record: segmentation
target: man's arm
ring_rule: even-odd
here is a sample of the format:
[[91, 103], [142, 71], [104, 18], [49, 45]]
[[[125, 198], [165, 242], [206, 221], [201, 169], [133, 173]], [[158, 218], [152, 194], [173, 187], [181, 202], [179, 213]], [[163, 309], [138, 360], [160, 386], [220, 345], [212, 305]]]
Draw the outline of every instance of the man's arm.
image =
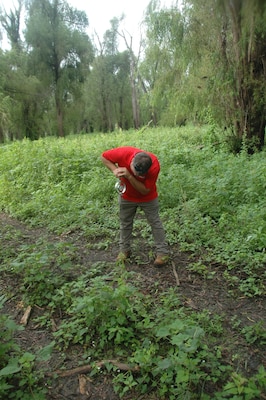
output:
[[101, 156], [101, 159], [103, 163], [108, 169], [114, 173], [114, 172], [117, 168], [117, 165], [114, 163], [106, 159], [105, 157]]
[[101, 159], [103, 163], [109, 170], [113, 172], [113, 173], [117, 178], [124, 177], [129, 180], [131, 184], [137, 191], [143, 195], [147, 195], [150, 191], [150, 189], [147, 189], [143, 183], [139, 181], [124, 167], [119, 167], [114, 163], [106, 159], [105, 157], [101, 156]]
[[143, 195], [147, 195], [150, 191], [150, 189], [146, 188], [145, 184], [136, 179], [134, 175], [132, 175], [128, 169], [124, 167], [118, 167], [116, 171], [116, 176], [119, 177], [125, 177], [136, 190]]
[[129, 173], [128, 174], [126, 177], [134, 188], [140, 193], [143, 195], [147, 195], [150, 191], [150, 189], [146, 188], [146, 186], [141, 182], [137, 180], [134, 176]]

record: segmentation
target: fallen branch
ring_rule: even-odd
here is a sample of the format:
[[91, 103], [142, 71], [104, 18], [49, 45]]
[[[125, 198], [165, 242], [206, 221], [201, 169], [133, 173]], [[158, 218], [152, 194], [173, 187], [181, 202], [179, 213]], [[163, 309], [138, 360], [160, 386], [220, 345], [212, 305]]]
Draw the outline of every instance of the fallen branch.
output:
[[31, 312], [32, 308], [31, 306], [28, 306], [22, 317], [20, 321], [20, 325], [21, 324], [25, 326], [27, 325]]
[[82, 374], [90, 372], [93, 368], [94, 367], [100, 368], [104, 367], [106, 363], [112, 364], [122, 371], [138, 371], [140, 367], [136, 366], [131, 366], [128, 364], [122, 363], [116, 360], [104, 360], [97, 362], [93, 365], [86, 365], [69, 370], [57, 370], [53, 372], [48, 372], [47, 375], [48, 376], [58, 375], [60, 377], [67, 377], [78, 374]]
[[149, 126], [153, 121], [154, 120], [150, 120], [147, 124], [140, 129], [139, 128], [138, 133], [142, 134]]
[[80, 394], [89, 396], [88, 395], [90, 394], [88, 389], [89, 384], [91, 381], [87, 376], [83, 375], [79, 375], [78, 379], [79, 381], [79, 390]]
[[175, 266], [174, 262], [172, 262], [173, 271], [176, 281], [177, 286], [180, 286], [180, 282], [179, 279]]

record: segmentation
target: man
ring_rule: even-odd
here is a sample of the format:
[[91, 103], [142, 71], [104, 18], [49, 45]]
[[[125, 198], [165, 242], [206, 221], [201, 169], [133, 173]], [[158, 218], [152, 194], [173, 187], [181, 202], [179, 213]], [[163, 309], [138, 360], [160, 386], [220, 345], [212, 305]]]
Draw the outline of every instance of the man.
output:
[[133, 222], [138, 206], [144, 211], [147, 220], [151, 227], [157, 253], [154, 263], [157, 266], [163, 266], [169, 261], [168, 248], [165, 238], [165, 234], [163, 226], [159, 216], [159, 205], [156, 184], [160, 169], [160, 165], [157, 157], [153, 154], [134, 147], [126, 146], [107, 150], [102, 153], [102, 162], [115, 176], [121, 180], [121, 184], [124, 184], [126, 189], [121, 195], [119, 200], [120, 212], [120, 252], [116, 261], [124, 261], [131, 256], [131, 241], [133, 226]]

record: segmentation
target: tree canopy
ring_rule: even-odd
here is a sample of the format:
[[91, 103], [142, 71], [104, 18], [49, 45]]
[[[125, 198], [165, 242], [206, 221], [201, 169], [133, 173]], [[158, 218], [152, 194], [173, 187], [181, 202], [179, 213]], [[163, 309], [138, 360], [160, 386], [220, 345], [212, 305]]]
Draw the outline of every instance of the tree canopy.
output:
[[[251, 151], [263, 148], [265, 137], [265, 88], [266, 4], [261, 0], [251, 0], [247, 2], [219, 0], [185, 0], [180, 9], [178, 1], [173, 1], [171, 8], [162, 7], [159, 0], [150, 0], [142, 23], [144, 34], [139, 44], [139, 53], [135, 54], [132, 35], [119, 27], [124, 17], [114, 17], [102, 40], [96, 35], [96, 43], [87, 33], [90, 16], [70, 6], [66, 0], [18, 0], [17, 5], [8, 12], [2, 10], [0, 14], [0, 24], [10, 43], [10, 49], [0, 51], [0, 88], [1, 114], [0, 141], [18, 139], [26, 136], [34, 139], [46, 135], [62, 136], [71, 133], [98, 131], [107, 132], [116, 129], [137, 129], [152, 122], [154, 126], [177, 126], [190, 122], [199, 124], [211, 121], [221, 128], [226, 128], [234, 151], [239, 151], [244, 142]], [[119, 44], [122, 40], [126, 46], [126, 51], [119, 51]], [[22, 22], [26, 25], [22, 35], [21, 28]]]

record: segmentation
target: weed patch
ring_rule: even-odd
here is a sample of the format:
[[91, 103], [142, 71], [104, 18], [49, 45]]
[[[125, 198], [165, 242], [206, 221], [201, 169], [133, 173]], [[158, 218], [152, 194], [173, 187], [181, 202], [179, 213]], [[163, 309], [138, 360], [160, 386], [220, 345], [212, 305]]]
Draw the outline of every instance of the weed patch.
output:
[[[132, 133], [82, 135], [63, 139], [47, 138], [32, 142], [27, 140], [1, 146], [0, 183], [0, 206], [2, 210], [27, 225], [29, 229], [47, 230], [30, 238], [14, 227], [1, 226], [0, 270], [5, 295], [38, 309], [38, 316], [34, 316], [32, 324], [49, 332], [53, 338], [52, 344], [44, 346], [44, 352], [22, 350], [15, 340], [18, 325], [5, 315], [1, 316], [0, 322], [2, 335], [0, 375], [1, 397], [27, 400], [35, 392], [41, 400], [46, 394], [39, 387], [46, 371], [36, 374], [35, 364], [55, 351], [68, 355], [74, 349], [82, 349], [77, 362], [82, 365], [89, 362], [92, 367], [89, 378], [96, 379], [105, 374], [111, 377], [117, 398], [129, 396], [166, 399], [200, 399], [204, 400], [234, 398], [238, 400], [258, 399], [265, 391], [265, 370], [262, 363], [265, 346], [265, 321], [259, 308], [265, 294], [266, 237], [265, 190], [265, 152], [249, 155], [244, 152], [237, 156], [228, 153], [225, 145], [214, 146], [207, 129], [198, 129], [194, 135], [190, 127], [179, 129], [146, 129], [145, 136], [134, 134], [134, 145], [156, 153], [161, 163], [161, 172], [158, 184], [161, 212], [171, 250], [172, 262], [162, 271], [155, 271], [150, 264], [154, 252], [150, 229], [139, 214], [134, 227], [133, 257], [129, 265], [117, 265], [113, 261], [117, 245], [119, 228], [117, 202], [113, 178], [100, 163], [100, 153], [107, 148], [132, 144]], [[115, 360], [135, 368], [122, 371], [111, 360]], [[172, 277], [172, 268], [176, 268], [181, 286]], [[109, 359], [105, 368], [99, 368], [97, 361]], [[252, 316], [252, 304], [259, 314]], [[246, 354], [252, 348], [251, 355]]]

